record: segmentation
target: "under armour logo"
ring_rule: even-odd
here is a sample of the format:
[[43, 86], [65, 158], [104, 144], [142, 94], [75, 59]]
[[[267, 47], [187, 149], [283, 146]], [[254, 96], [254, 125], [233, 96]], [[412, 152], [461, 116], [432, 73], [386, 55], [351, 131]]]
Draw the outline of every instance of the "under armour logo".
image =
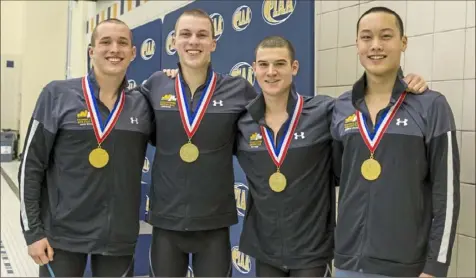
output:
[[408, 119], [404, 118], [406, 119], [402, 120], [399, 118], [398, 117], [396, 124], [398, 126], [400, 126], [400, 124], [404, 124], [402, 125], [407, 126], [408, 124]]
[[130, 118], [131, 124], [138, 124], [138, 118], [136, 117], [137, 118], [131, 117]]
[[294, 139], [296, 140], [300, 138], [303, 139], [305, 138], [304, 132], [299, 133], [301, 134], [295, 133], [294, 134]]
[[222, 106], [223, 106], [223, 102], [224, 101], [220, 100], [219, 101], [213, 100], [213, 106], [219, 106], [217, 105]]

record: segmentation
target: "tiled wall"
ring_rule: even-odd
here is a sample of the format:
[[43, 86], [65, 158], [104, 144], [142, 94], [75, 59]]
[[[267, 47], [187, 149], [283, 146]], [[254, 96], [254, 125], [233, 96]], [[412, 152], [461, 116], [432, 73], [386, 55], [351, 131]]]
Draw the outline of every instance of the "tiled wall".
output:
[[461, 207], [458, 225], [458, 234], [454, 247], [452, 261], [448, 277], [475, 277], [475, 1], [316, 1], [316, 10], [316, 85], [318, 93], [336, 96], [351, 88], [351, 86], [364, 71], [358, 60], [355, 44], [357, 20], [365, 11], [374, 6], [386, 6], [396, 11], [402, 18], [408, 40], [407, 50], [402, 57], [402, 66], [405, 73], [418, 73], [428, 81], [431, 88], [441, 92], [446, 96], [453, 110], [458, 131], [458, 140], [461, 157]]

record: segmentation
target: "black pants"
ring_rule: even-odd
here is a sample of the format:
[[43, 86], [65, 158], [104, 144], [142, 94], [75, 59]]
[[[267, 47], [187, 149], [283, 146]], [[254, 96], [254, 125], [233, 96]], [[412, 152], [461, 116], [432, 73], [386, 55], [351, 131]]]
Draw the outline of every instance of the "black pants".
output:
[[231, 250], [228, 227], [214, 230], [202, 231], [170, 231], [154, 227], [150, 252], [150, 264], [149, 268], [151, 277], [185, 277], [187, 273], [189, 262], [189, 254], [192, 253], [192, 268], [195, 277], [231, 277]]
[[293, 269], [285, 271], [281, 269], [257, 260], [256, 261], [256, 276], [259, 277], [331, 277], [331, 270], [330, 265], [326, 265], [307, 269]]
[[[125, 256], [106, 256], [93, 254], [91, 257], [91, 266], [92, 276], [97, 277], [133, 277], [133, 268], [134, 264], [133, 255]], [[84, 275], [88, 254], [70, 252], [58, 249], [54, 249], [54, 254], [53, 261], [49, 262], [49, 265], [55, 277], [81, 277]], [[41, 277], [52, 277], [46, 265], [40, 266], [39, 275]]]

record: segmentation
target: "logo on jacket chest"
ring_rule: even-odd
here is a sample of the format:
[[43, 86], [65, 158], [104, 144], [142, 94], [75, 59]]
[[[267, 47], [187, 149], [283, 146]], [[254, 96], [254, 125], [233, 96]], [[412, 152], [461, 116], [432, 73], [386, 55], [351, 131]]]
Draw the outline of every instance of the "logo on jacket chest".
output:
[[91, 125], [92, 123], [89, 111], [86, 109], [84, 109], [77, 113], [76, 118], [78, 124], [82, 126], [87, 125]]
[[256, 132], [254, 133], [252, 133], [249, 139], [249, 144], [251, 148], [257, 148], [261, 146], [263, 142], [263, 139], [261, 134]]
[[175, 95], [173, 94], [166, 94], [164, 95], [163, 95], [160, 101], [160, 107], [163, 108], [172, 108], [176, 106], [176, 104], [177, 100]]
[[357, 117], [355, 113], [353, 113], [344, 120], [344, 131], [346, 131], [358, 128], [358, 126]]

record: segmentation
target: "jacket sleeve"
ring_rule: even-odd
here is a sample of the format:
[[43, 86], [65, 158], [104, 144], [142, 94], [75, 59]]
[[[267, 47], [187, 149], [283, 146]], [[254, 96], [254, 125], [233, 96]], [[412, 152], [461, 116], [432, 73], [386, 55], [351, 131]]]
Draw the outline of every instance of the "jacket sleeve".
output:
[[46, 86], [41, 93], [37, 101], [27, 132], [18, 175], [20, 191], [20, 214], [21, 226], [27, 245], [29, 245], [45, 237], [42, 220], [40, 215], [41, 205], [41, 193], [44, 186], [45, 172], [48, 167], [51, 152], [55, 139], [55, 135], [57, 131], [57, 121], [55, 100], [50, 91], [50, 86]]
[[341, 169], [342, 165], [343, 148], [343, 144], [340, 137], [340, 133], [338, 129], [338, 123], [337, 110], [335, 104], [337, 100], [336, 99], [332, 108], [332, 112], [330, 113], [331, 117], [330, 121], [330, 128], [332, 139], [332, 169], [334, 176], [334, 182], [335, 186], [339, 186]]
[[427, 153], [429, 164], [429, 175], [432, 192], [432, 203], [433, 219], [429, 238], [427, 259], [423, 272], [438, 277], [446, 277], [450, 263], [452, 250], [456, 232], [456, 227], [459, 215], [460, 203], [460, 165], [459, 152], [456, 137], [455, 123], [452, 111], [445, 97], [441, 95], [437, 98], [429, 109], [427, 116], [427, 132], [426, 137]]

